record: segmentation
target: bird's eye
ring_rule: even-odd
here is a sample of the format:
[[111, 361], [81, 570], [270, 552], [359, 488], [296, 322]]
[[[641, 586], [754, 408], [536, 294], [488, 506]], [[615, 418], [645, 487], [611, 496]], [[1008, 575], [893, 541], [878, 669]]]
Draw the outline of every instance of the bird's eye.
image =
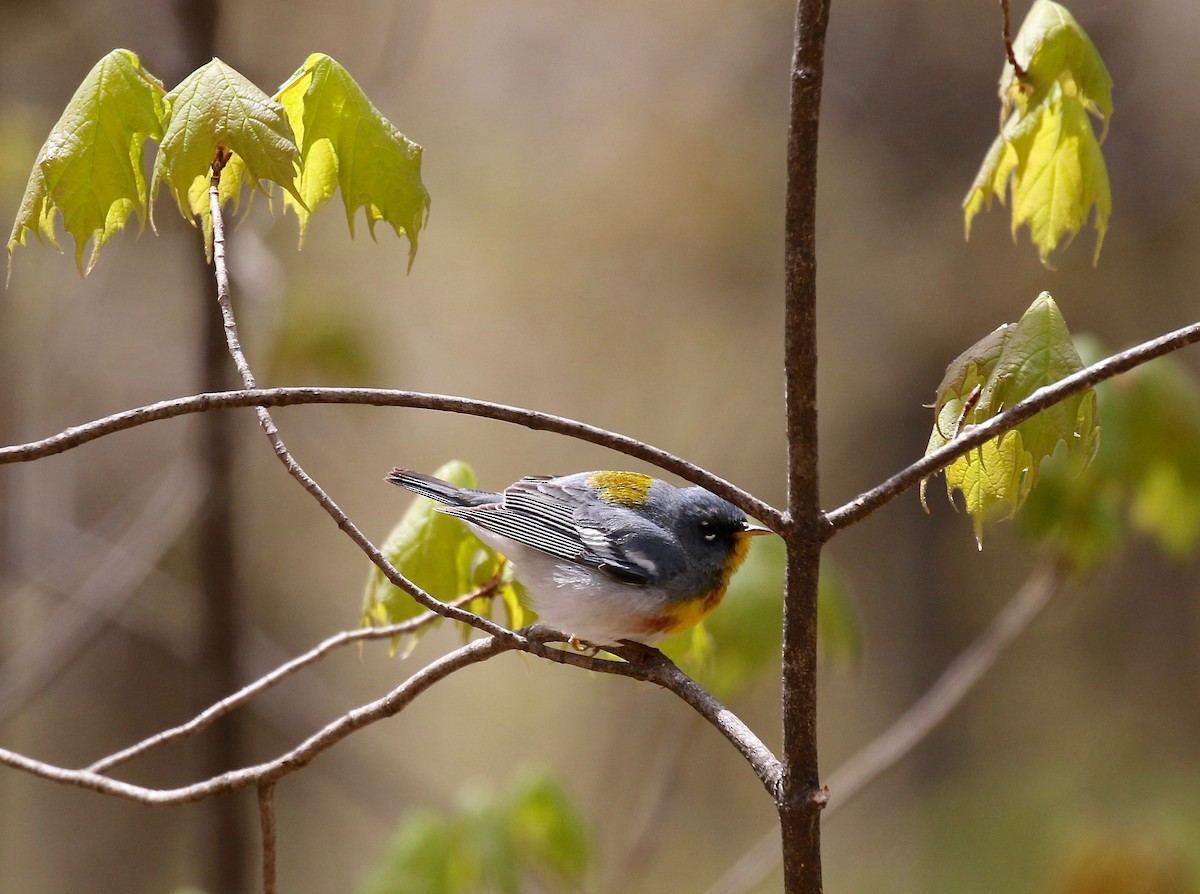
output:
[[717, 537], [717, 533], [713, 530], [713, 526], [712, 522], [708, 520], [700, 521], [700, 527], [703, 538], [706, 542], [711, 542], [715, 541]]

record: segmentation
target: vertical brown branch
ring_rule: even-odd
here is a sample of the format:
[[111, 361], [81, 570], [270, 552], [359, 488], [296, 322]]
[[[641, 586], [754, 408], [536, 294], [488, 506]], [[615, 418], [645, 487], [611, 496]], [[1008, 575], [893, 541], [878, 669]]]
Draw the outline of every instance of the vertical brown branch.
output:
[[830, 0], [797, 0], [788, 143], [785, 237], [785, 375], [788, 453], [788, 507], [790, 522], [786, 538], [788, 559], [785, 596], [782, 685], [784, 776], [776, 799], [781, 822], [785, 889], [790, 894], [818, 894], [822, 889], [820, 849], [820, 813], [823, 803], [816, 749], [816, 615], [819, 560], [825, 525], [819, 502], [817, 449], [816, 372], [816, 289], [815, 218], [817, 143], [826, 31]]
[[268, 782], [259, 785], [257, 790], [260, 820], [262, 859], [262, 886], [263, 894], [276, 894], [277, 889], [276, 870], [276, 828], [273, 798], [275, 782]]
[[[203, 706], [238, 688], [237, 663], [240, 634], [237, 609], [241, 601], [238, 571], [239, 552], [235, 529], [234, 445], [233, 426], [236, 420], [228, 414], [207, 414], [200, 420], [197, 440], [199, 473], [204, 479], [205, 497], [197, 532], [197, 560], [201, 607], [197, 632], [199, 672], [195, 674], [197, 703]], [[199, 836], [202, 844], [199, 849], [203, 888], [213, 891], [247, 890], [250, 870], [246, 842], [248, 838], [242, 805], [234, 798], [218, 798], [209, 803]], [[184, 75], [210, 60], [216, 53], [217, 22], [220, 4], [214, 0], [171, 0], [181, 44], [179, 65]], [[226, 389], [231, 382], [221, 320], [212, 310], [210, 292], [201, 284], [212, 280], [199, 252], [196, 263], [197, 292], [201, 317], [200, 338], [201, 351], [200, 390], [210, 392]], [[229, 718], [204, 739], [199, 759], [204, 775], [220, 773], [240, 764], [244, 725], [241, 715]]]

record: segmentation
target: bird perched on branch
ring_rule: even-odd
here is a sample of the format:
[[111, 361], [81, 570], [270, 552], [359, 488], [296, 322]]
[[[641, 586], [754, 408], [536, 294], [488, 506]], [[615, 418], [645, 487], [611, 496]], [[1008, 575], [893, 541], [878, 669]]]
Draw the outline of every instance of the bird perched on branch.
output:
[[481, 540], [511, 561], [517, 579], [524, 585], [542, 622], [569, 635], [575, 647], [614, 645], [627, 640], [648, 644], [692, 627], [714, 610], [724, 596], [731, 577], [747, 555], [750, 537], [771, 531], [750, 522], [739, 508], [699, 486], [680, 488], [643, 474], [619, 471], [583, 472], [561, 477], [537, 476], [524, 477], [500, 493], [467, 489], [421, 473], [394, 468], [387, 481], [443, 504], [439, 510], [465, 521]]

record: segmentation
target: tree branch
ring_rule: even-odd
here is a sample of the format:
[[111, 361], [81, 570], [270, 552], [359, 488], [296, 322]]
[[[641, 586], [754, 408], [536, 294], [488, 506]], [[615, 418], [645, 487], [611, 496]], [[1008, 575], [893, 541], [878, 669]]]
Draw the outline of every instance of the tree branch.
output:
[[228, 772], [197, 783], [170, 789], [154, 789], [113, 779], [89, 769], [73, 770], [38, 761], [0, 747], [0, 763], [28, 772], [41, 778], [90, 790], [151, 806], [163, 806], [195, 802], [250, 786], [273, 783], [305, 766], [327, 749], [360, 728], [396, 714], [434, 684], [458, 670], [513, 649], [512, 643], [493, 637], [486, 637], [474, 641], [433, 661], [383, 697], [351, 711], [329, 724], [296, 747], [268, 762]]
[[[423, 607], [438, 614], [467, 624], [487, 634], [503, 637], [509, 632], [490, 620], [462, 608], [440, 602], [399, 572], [382, 553], [358, 528], [349, 517], [323, 489], [298, 463], [287, 448], [267, 408], [257, 404], [254, 408], [264, 433], [287, 472], [310, 494], [337, 525], [383, 572], [389, 581], [407, 593]], [[225, 256], [223, 216], [219, 192], [221, 170], [231, 157], [228, 150], [218, 147], [209, 189], [209, 201], [213, 232], [213, 259], [218, 301], [228, 349], [246, 388], [254, 389], [257, 383], [240, 343], [230, 295], [230, 287]]]
[[[186, 723], [153, 735], [127, 748], [94, 762], [87, 769], [96, 773], [105, 773], [162, 746], [196, 735], [217, 720], [303, 669], [314, 664], [336, 649], [352, 643], [394, 638], [415, 633], [441, 616], [432, 612], [426, 612], [416, 617], [393, 625], [343, 631], [327, 638], [313, 648], [294, 658], [214, 704]], [[482, 588], [453, 601], [453, 605], [465, 605], [484, 595]]]
[[102, 556], [77, 543], [85, 538], [76, 534], [71, 552], [78, 558], [81, 553], [90, 572], [84, 578], [54, 588], [62, 603], [55, 609], [37, 637], [26, 643], [0, 665], [0, 721], [4, 720], [54, 680], [105, 626], [105, 621], [115, 616], [136, 591], [140, 582], [152, 571], [156, 562], [193, 518], [199, 497], [189, 463], [179, 463], [164, 479], [137, 516], [115, 541], [105, 543], [106, 551]]
[[[163, 806], [195, 802], [250, 786], [269, 785], [307, 765], [317, 756], [358, 729], [398, 713], [432, 685], [459, 670], [508, 651], [524, 651], [535, 656], [596, 672], [624, 676], [658, 685], [683, 699], [724, 735], [746, 759], [769, 792], [777, 788], [782, 771], [778, 760], [744, 723], [658, 651], [636, 643], [611, 649], [622, 661], [603, 659], [566, 649], [551, 648], [547, 643], [563, 641], [561, 633], [538, 627], [478, 639], [430, 663], [385, 696], [341, 716], [291, 750], [269, 762], [229, 772], [194, 784], [168, 789], [155, 789], [115, 780], [94, 769], [113, 766], [112, 758], [99, 761], [87, 769], [73, 770], [39, 761], [0, 747], [0, 763], [44, 778], [151, 806]], [[339, 636], [367, 638], [378, 631], [352, 631]]]
[[261, 832], [262, 868], [262, 884], [263, 894], [276, 894], [277, 889], [276, 868], [276, 829], [273, 794], [274, 795], [275, 782], [267, 782], [259, 785], [257, 790]]
[[[822, 817], [827, 818], [912, 751], [951, 713], [984, 677], [1008, 647], [1032, 624], [1052, 598], [1060, 592], [1065, 581], [1061, 572], [1051, 566], [1042, 566], [1032, 574], [988, 626], [946, 669], [934, 684], [882, 733], [852, 756], [827, 778], [830, 799]], [[773, 826], [707, 890], [706, 894], [744, 894], [756, 888], [779, 863], [778, 832]]]
[[965, 427], [957, 438], [902, 470], [843, 506], [826, 513], [830, 534], [858, 522], [920, 481], [944, 469], [957, 459], [995, 437], [1010, 430], [1048, 407], [1122, 373], [1129, 371], [1154, 359], [1200, 341], [1200, 321], [1122, 351], [1038, 390], [1010, 408], [981, 424]]
[[221, 409], [335, 404], [409, 408], [479, 417], [576, 438], [644, 461], [719, 494], [778, 532], [785, 526], [783, 513], [746, 491], [704, 469], [663, 450], [630, 437], [575, 420], [525, 408], [456, 396], [394, 389], [327, 387], [279, 387], [207, 393], [170, 399], [120, 412], [65, 429], [58, 434], [26, 443], [0, 447], [0, 465], [32, 461], [65, 452], [102, 437], [161, 420]]
[[999, 0], [1002, 14], [1002, 36], [1007, 60], [1012, 66], [1018, 78], [1023, 78], [1027, 75], [1025, 70], [1016, 59], [1011, 36], [1010, 9], [1009, 0]]
[[785, 234], [785, 313], [784, 362], [788, 471], [788, 529], [784, 534], [787, 551], [783, 621], [782, 674], [782, 757], [785, 770], [780, 788], [774, 793], [781, 824], [785, 891], [791, 894], [818, 894], [822, 890], [820, 819], [823, 797], [820, 785], [816, 739], [817, 693], [816, 681], [818, 576], [825, 521], [820, 505], [817, 456], [817, 381], [816, 205], [818, 130], [824, 66], [825, 38], [831, 0], [798, 0], [796, 5], [788, 138]]
[[[666, 657], [654, 650], [655, 656], [650, 662], [645, 675], [635, 677], [666, 688], [686, 702], [727, 738], [749, 763], [772, 798], [777, 796], [783, 773], [782, 765], [765, 744], [733, 712], [726, 708], [706, 690], [688, 676]], [[639, 666], [647, 666], [640, 661]]]

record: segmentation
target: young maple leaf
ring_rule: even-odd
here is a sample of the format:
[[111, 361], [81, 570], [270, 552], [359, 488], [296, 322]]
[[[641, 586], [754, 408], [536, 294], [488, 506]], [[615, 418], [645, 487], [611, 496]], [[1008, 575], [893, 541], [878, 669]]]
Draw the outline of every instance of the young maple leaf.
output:
[[415, 256], [419, 233], [431, 202], [420, 175], [422, 147], [405, 137], [377, 110], [346, 70], [328, 55], [312, 54], [275, 96], [288, 112], [300, 148], [301, 166], [295, 190], [284, 197], [285, 206], [297, 213], [302, 244], [310, 216], [331, 198], [336, 187], [341, 191], [351, 235], [357, 210], [363, 207], [373, 239], [375, 222], [382, 220], [390, 224], [398, 235], [406, 235], [410, 245], [409, 266]]
[[[92, 269], [104, 244], [125, 225], [132, 212], [144, 223], [147, 207], [147, 193], [141, 155], [145, 139], [161, 139], [164, 87], [142, 67], [136, 54], [119, 48], [104, 56], [82, 81], [36, 158], [8, 244], [10, 276], [14, 248], [26, 244], [29, 232], [59, 248], [55, 233], [54, 220], [61, 213], [65, 229], [74, 239], [76, 265], [83, 276]], [[83, 256], [88, 239], [92, 239], [92, 251], [85, 267]]]
[[[982, 423], [1031, 395], [1034, 391], [1084, 368], [1056, 303], [1043, 291], [1017, 323], [1002, 325], [951, 362], [938, 389], [934, 407], [936, 420], [927, 446], [927, 454], [954, 440], [966, 426]], [[1080, 470], [1092, 460], [1098, 444], [1099, 429], [1094, 391], [1090, 389], [1055, 404], [1002, 435], [960, 457], [945, 470], [948, 496], [961, 491], [981, 546], [984, 521], [994, 516], [1001, 505], [1009, 506], [1007, 517], [1014, 515], [1037, 482], [1041, 461], [1053, 454], [1059, 442], [1065, 442], [1069, 460]], [[927, 480], [921, 483], [921, 498], [924, 506]]]
[[[1001, 130], [991, 147], [964, 201], [965, 228], [968, 238], [973, 217], [997, 198], [1003, 203], [1011, 181], [1013, 237], [1025, 225], [1044, 265], [1060, 245], [1071, 240], [1092, 216], [1097, 235], [1093, 262], [1097, 261], [1112, 209], [1111, 188], [1100, 146], [1106, 136], [1112, 112], [1112, 80], [1094, 44], [1066, 9], [1051, 0], [1037, 0], [1014, 40], [1014, 54], [1024, 71], [1020, 74], [1007, 62], [1000, 80]], [[1101, 121], [1101, 134], [1096, 136], [1089, 115]]]
[[[469, 610], [489, 616], [493, 613], [493, 602], [505, 607], [511, 627], [519, 627], [528, 622], [508, 565], [494, 550], [484, 544], [458, 519], [437, 511], [432, 500], [419, 498], [414, 500], [382, 545], [381, 550], [395, 568], [435, 598], [449, 602], [478, 588], [500, 574], [494, 599], [479, 600], [468, 606]], [[377, 566], [372, 565], [365, 589], [361, 620], [363, 626], [388, 625], [409, 620], [423, 613], [424, 609], [406, 593], [391, 583]], [[454, 459], [434, 472], [437, 477], [463, 487], [477, 487], [474, 471], [468, 464]], [[419, 634], [413, 633], [408, 643], [409, 649], [416, 644]]]
[[151, 194], [156, 194], [160, 183], [166, 183], [184, 216], [204, 211], [192, 204], [197, 180], [206, 188], [218, 146], [230, 151], [235, 159], [221, 173], [230, 195], [237, 195], [244, 177], [255, 188], [263, 179], [277, 183], [292, 193], [300, 154], [284, 109], [241, 74], [216, 58], [192, 73], [167, 96], [168, 114], [165, 129], [154, 167]]

